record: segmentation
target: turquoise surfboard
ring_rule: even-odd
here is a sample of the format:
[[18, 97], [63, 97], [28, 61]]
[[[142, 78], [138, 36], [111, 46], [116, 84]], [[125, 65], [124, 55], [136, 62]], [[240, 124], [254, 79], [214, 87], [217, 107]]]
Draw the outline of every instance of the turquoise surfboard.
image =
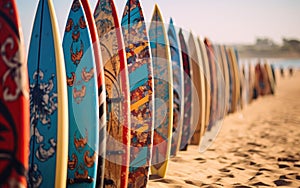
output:
[[183, 83], [184, 77], [184, 71], [181, 57], [181, 53], [180, 49], [179, 42], [174, 24], [172, 19], [170, 19], [170, 22], [168, 30], [168, 37], [172, 63], [173, 81], [173, 131], [172, 135], [171, 156], [176, 156], [179, 149], [181, 139], [182, 129], [183, 120], [184, 100], [184, 81]]
[[149, 170], [153, 139], [153, 106], [153, 73], [151, 55], [147, 32], [142, 9], [138, 0], [132, 1], [133, 0], [128, 0], [126, 4], [121, 23], [123, 33], [129, 77], [131, 121], [131, 137], [130, 160], [130, 165], [128, 183], [128, 187], [146, 187], [149, 176]]
[[51, 0], [40, 0], [36, 14], [31, 37], [28, 59], [28, 68], [30, 87], [30, 122], [31, 126], [30, 151], [29, 162], [28, 183], [28, 187], [63, 187], [66, 185], [67, 163], [68, 133], [68, 110], [67, 91], [65, 69], [62, 47], [55, 15], [53, 5]]
[[98, 97], [98, 91], [96, 69], [95, 60], [91, 36], [89, 30], [84, 10], [80, 0], [74, 0], [68, 17], [63, 40], [63, 47], [65, 60], [68, 89], [69, 111], [69, 138], [68, 161], [68, 166], [67, 183], [68, 187], [95, 187], [96, 181], [99, 141], [99, 118]]

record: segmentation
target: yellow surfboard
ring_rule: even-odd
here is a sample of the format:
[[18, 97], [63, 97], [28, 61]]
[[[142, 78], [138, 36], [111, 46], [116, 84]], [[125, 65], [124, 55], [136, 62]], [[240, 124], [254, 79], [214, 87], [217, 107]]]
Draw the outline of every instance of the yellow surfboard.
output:
[[57, 78], [59, 83], [57, 88], [59, 93], [66, 93], [58, 96], [58, 124], [61, 126], [58, 126], [58, 139], [63, 141], [57, 143], [57, 153], [56, 164], [56, 170], [57, 172], [55, 178], [56, 179], [55, 183], [55, 187], [66, 187], [67, 172], [68, 150], [68, 132], [69, 134], [68, 127], [68, 110], [67, 87], [67, 83], [65, 71], [64, 57], [62, 49], [61, 39], [60, 38], [60, 34], [58, 28], [57, 20], [52, 0], [48, 0], [49, 8], [53, 34], [56, 59], [57, 65], [56, 64]]

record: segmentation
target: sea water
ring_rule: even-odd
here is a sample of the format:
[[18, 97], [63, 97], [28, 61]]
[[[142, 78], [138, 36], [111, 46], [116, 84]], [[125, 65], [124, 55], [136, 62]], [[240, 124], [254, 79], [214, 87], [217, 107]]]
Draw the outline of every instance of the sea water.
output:
[[249, 63], [254, 65], [258, 63], [259, 62], [263, 64], [264, 63], [268, 63], [274, 66], [275, 69], [290, 69], [288, 68], [296, 69], [300, 70], [300, 59], [271, 59], [265, 58], [267, 59], [260, 58], [262, 59], [255, 58], [251, 58], [253, 59], [240, 59], [240, 65], [243, 64], [249, 64]]
[[291, 68], [296, 69], [300, 69], [300, 59], [270, 59], [269, 62], [273, 65], [274, 65], [275, 68], [282, 69], [280, 68], [287, 69]]

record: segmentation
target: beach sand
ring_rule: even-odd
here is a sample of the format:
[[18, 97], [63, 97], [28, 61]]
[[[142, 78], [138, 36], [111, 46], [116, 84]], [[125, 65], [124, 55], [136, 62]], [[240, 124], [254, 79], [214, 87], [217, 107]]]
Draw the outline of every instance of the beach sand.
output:
[[215, 141], [208, 150], [203, 153], [198, 153], [198, 146], [189, 146], [187, 151], [179, 152], [178, 156], [170, 160], [167, 176], [163, 179], [157, 179], [151, 176], [148, 187], [152, 188], [163, 187], [174, 188], [185, 187], [233, 187], [240, 188], [264, 186], [300, 187], [300, 81], [300, 71], [298, 71], [291, 77], [287, 75], [282, 79], [277, 73], [277, 86], [275, 95], [260, 97], [240, 112], [230, 115], [225, 118], [221, 129]]

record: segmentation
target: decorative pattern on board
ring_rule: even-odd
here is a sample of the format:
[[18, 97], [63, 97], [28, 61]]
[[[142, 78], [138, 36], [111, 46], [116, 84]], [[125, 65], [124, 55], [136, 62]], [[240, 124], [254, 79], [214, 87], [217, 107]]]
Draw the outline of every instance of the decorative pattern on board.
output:
[[57, 93], [55, 90], [56, 87], [54, 83], [56, 83], [54, 74], [51, 74], [49, 80], [44, 81], [45, 76], [44, 72], [41, 70], [35, 72], [30, 83], [30, 115], [31, 133], [33, 133], [30, 140], [31, 146], [31, 156], [30, 158], [31, 168], [28, 176], [31, 187], [38, 187], [42, 184], [43, 176], [39, 169], [39, 164], [35, 162], [34, 158], [38, 160], [40, 164], [41, 163], [46, 162], [55, 156], [56, 150], [56, 142], [55, 138], [46, 136], [43, 130], [47, 129], [55, 132], [56, 128], [52, 123], [52, 119], [57, 110]]
[[150, 160], [152, 147], [153, 109], [153, 85], [152, 76], [153, 78], [152, 64], [146, 27], [142, 10], [138, 0], [128, 0], [124, 11], [121, 24], [124, 38], [128, 69], [131, 97], [130, 95], [131, 105], [131, 140], [130, 163], [128, 187], [146, 187], [147, 181], [148, 181]]
[[[1, 62], [5, 64], [7, 69], [3, 68], [5, 70], [6, 70], [3, 74], [1, 81], [3, 86], [5, 86], [3, 89], [3, 99], [6, 101], [15, 101], [19, 98], [20, 94], [26, 95], [28, 92], [24, 84], [27, 83], [21, 80], [26, 76], [25, 66], [26, 64], [19, 61], [21, 56], [20, 51], [20, 38], [19, 31], [17, 27], [16, 18], [13, 19], [9, 17], [15, 17], [15, 12], [13, 2], [10, 0], [4, 0], [0, 2], [1, 11], [0, 12], [1, 19], [0, 20], [0, 26], [1, 30], [6, 30], [6, 32], [2, 34], [0, 46], [1, 54]], [[0, 73], [2, 74], [1, 70]]]
[[107, 145], [106, 148], [105, 168], [104, 175], [104, 186], [126, 187], [128, 182], [129, 162], [129, 126], [129, 94], [128, 77], [123, 40], [116, 11], [113, 0], [100, 0], [96, 8], [94, 15], [98, 34], [100, 41], [102, 58], [104, 65], [105, 80], [107, 117], [106, 140]]
[[[77, 68], [79, 64], [80, 64], [83, 57], [84, 49], [84, 44], [81, 38], [80, 37], [80, 32], [81, 28], [82, 30], [87, 28], [86, 23], [83, 16], [82, 15], [78, 21], [77, 19], [77, 23], [71, 18], [68, 19], [65, 31], [66, 33], [71, 32], [72, 32], [72, 42], [70, 47], [71, 59], [73, 63]], [[94, 70], [94, 68], [89, 68], [91, 69], [87, 70], [87, 67], [84, 67], [81, 72], [81, 79], [79, 80], [75, 73], [76, 72], [71, 72], [70, 75], [71, 76], [67, 75], [67, 82], [68, 86], [73, 87], [73, 97], [77, 104], [81, 103], [81, 102], [86, 95], [86, 87], [85, 82], [89, 82], [94, 76], [95, 75]], [[75, 2], [72, 7], [72, 11], [77, 12], [78, 10], [77, 3]]]
[[191, 111], [192, 107], [192, 101], [191, 103], [192, 97], [192, 90], [191, 75], [190, 62], [188, 50], [187, 45], [182, 32], [182, 29], [180, 29], [179, 34], [179, 42], [180, 40], [182, 58], [184, 73], [184, 111], [182, 131], [182, 135], [180, 145], [180, 150], [185, 150], [187, 149], [188, 141], [190, 138], [191, 130], [190, 126], [191, 126], [192, 115]]
[[[24, 87], [22, 84], [22, 80], [21, 80], [25, 72], [23, 71], [22, 73], [22, 63], [18, 62], [18, 59], [20, 55], [18, 49], [19, 45], [18, 43], [20, 42], [15, 41], [12, 37], [8, 37], [4, 42], [5, 43], [1, 43], [1, 60], [7, 67], [7, 71], [3, 74], [2, 81], [3, 86], [7, 86], [3, 88], [3, 99], [6, 101], [13, 101], [17, 100], [19, 96], [24, 89]], [[12, 84], [7, 84], [7, 83], [11, 83]]]
[[[28, 56], [28, 65], [30, 97], [30, 130], [31, 134], [30, 141], [29, 170], [27, 179], [28, 187], [42, 187], [46, 185], [50, 186], [54, 186], [55, 178], [56, 164], [58, 113], [57, 114], [58, 102], [56, 66], [56, 61], [55, 54], [51, 21], [49, 9], [48, 1], [40, 1], [38, 5], [31, 37], [30, 46]], [[47, 43], [47, 45], [43, 45], [43, 43]]]
[[40, 71], [36, 71], [33, 75], [32, 81], [30, 85], [30, 102], [31, 116], [30, 121], [31, 125], [37, 125], [38, 121], [39, 121], [44, 125], [51, 126], [51, 120], [50, 116], [57, 110], [57, 93], [53, 91], [54, 87], [54, 80], [55, 76], [53, 73], [51, 76], [45, 83], [44, 81], [44, 77], [45, 77], [44, 73], [41, 69]]
[[[22, 45], [20, 38], [21, 37], [19, 33], [17, 11], [15, 2], [10, 0], [2, 0], [0, 3], [0, 28], [1, 32], [0, 41], [0, 157], [0, 186], [3, 187], [9, 186], [14, 187], [21, 187], [26, 185], [26, 178], [25, 176], [27, 168], [24, 161], [22, 154], [28, 154], [23, 149], [24, 138], [28, 139], [28, 135], [29, 121], [25, 122], [30, 118], [21, 119], [20, 117], [28, 106], [28, 89], [26, 89], [28, 81], [26, 73], [26, 64], [23, 58], [24, 57]], [[26, 101], [22, 105], [22, 100]]]
[[74, 0], [72, 5], [66, 25], [63, 41], [63, 46], [66, 66], [69, 104], [69, 143], [68, 166], [67, 185], [78, 184], [85, 184], [81, 186], [91, 187], [95, 186], [96, 170], [98, 159], [99, 137], [99, 109], [97, 104], [98, 102], [98, 89], [96, 79], [95, 61], [93, 47], [88, 25], [82, 5], [79, 0]]

